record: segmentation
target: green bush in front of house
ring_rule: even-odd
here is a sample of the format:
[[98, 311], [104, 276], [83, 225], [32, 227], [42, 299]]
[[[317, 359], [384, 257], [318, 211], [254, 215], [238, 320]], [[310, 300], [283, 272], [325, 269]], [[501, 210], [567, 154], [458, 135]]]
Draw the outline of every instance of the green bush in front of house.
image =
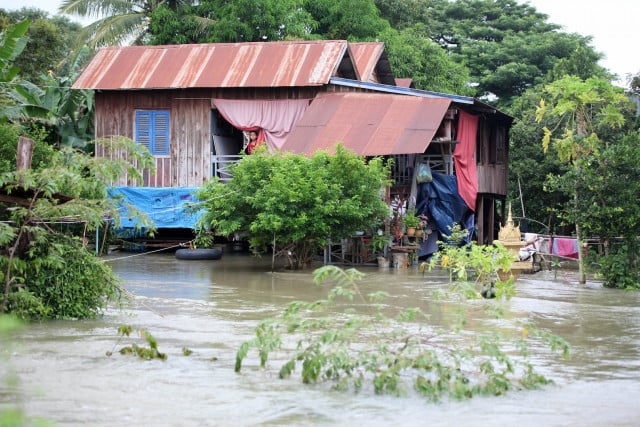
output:
[[198, 200], [205, 201], [198, 207], [204, 210], [200, 225], [202, 229], [211, 231], [218, 235], [227, 236], [237, 232], [247, 232], [253, 248], [264, 248], [275, 243], [275, 250], [293, 254], [292, 268], [308, 265], [316, 253], [331, 239], [337, 241], [369, 226], [388, 215], [388, 208], [383, 200], [384, 188], [388, 185], [389, 167], [381, 158], [364, 159], [338, 145], [333, 155], [323, 150], [310, 157], [289, 153], [269, 153], [265, 150], [243, 158], [231, 170], [233, 178], [227, 184], [214, 180], [208, 182], [197, 193]]

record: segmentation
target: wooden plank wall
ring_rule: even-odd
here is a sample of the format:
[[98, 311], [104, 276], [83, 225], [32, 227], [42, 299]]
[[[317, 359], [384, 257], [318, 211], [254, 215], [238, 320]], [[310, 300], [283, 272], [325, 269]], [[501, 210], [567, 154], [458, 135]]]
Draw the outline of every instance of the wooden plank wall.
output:
[[[131, 139], [135, 139], [135, 111], [139, 109], [170, 110], [170, 154], [166, 156], [155, 156], [156, 171], [152, 174], [149, 170], [142, 171], [143, 182], [138, 182], [128, 176], [109, 184], [124, 186], [173, 187], [200, 186], [211, 176], [211, 122], [212, 98], [243, 99], [311, 99], [317, 94], [318, 88], [233, 88], [223, 89], [150, 90], [146, 91], [107, 91], [97, 92], [95, 97], [96, 107], [96, 139], [123, 136]], [[123, 153], [109, 153], [105, 147], [96, 144], [96, 156], [123, 157]]]
[[171, 114], [171, 126], [170, 147], [172, 163], [171, 174], [171, 181], [162, 186], [177, 187], [190, 187], [202, 185], [211, 175], [211, 101], [210, 96], [197, 96], [191, 91], [185, 91], [174, 98]]
[[[131, 139], [135, 139], [135, 111], [139, 109], [169, 110], [171, 119], [170, 126], [170, 154], [166, 156], [155, 156], [156, 171], [152, 174], [149, 170], [142, 171], [143, 182], [137, 182], [127, 175], [111, 185], [162, 187], [200, 186], [211, 174], [210, 121], [211, 108], [210, 91], [206, 91], [171, 91], [101, 92], [96, 94], [96, 138], [123, 136]], [[123, 157], [123, 153], [110, 153], [103, 147], [96, 145], [96, 156]]]
[[478, 193], [494, 194], [504, 196], [506, 196], [508, 188], [508, 141], [505, 127], [497, 122], [481, 119], [479, 124], [476, 156], [477, 160]]

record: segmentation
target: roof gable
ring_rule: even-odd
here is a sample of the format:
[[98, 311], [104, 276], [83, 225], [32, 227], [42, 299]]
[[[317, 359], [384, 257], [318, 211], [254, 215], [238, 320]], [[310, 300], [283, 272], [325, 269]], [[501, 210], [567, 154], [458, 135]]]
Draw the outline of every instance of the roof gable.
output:
[[357, 42], [355, 43], [349, 43], [349, 49], [352, 53], [353, 58], [361, 77], [360, 80], [367, 82], [373, 82], [391, 85], [396, 84], [384, 46], [383, 42]]
[[351, 58], [347, 41], [312, 41], [230, 43], [148, 46], [109, 47], [101, 49], [91, 61], [73, 85], [73, 89], [94, 89], [107, 90], [140, 89], [204, 88], [318, 86], [327, 84], [331, 77], [338, 76], [359, 80], [358, 70]]

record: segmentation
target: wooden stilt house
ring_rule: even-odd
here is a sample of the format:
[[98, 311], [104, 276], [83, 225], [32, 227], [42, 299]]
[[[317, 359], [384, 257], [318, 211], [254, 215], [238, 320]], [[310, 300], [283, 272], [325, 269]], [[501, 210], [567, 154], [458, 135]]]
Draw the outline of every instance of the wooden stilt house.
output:
[[[414, 173], [417, 164], [426, 162], [436, 171], [457, 177], [460, 194], [475, 215], [478, 242], [490, 242], [497, 236], [497, 221], [503, 214], [507, 189], [509, 116], [473, 98], [417, 90], [405, 79], [397, 86], [382, 43], [352, 43], [338, 40], [156, 46], [109, 47], [101, 49], [75, 82], [73, 89], [95, 89], [95, 118], [96, 140], [124, 135], [148, 147], [157, 162], [155, 174], [144, 170], [142, 183], [125, 178], [111, 184], [120, 189], [133, 188], [149, 192], [156, 201], [158, 192], [187, 193], [212, 177], [229, 178], [225, 166], [238, 160], [246, 147], [246, 131], [257, 129], [270, 148], [305, 153], [330, 148], [339, 142], [362, 156], [392, 156], [395, 160], [393, 193], [416, 192]], [[161, 227], [190, 227], [178, 218], [161, 223]], [[107, 152], [98, 144], [95, 155], [104, 156]]]

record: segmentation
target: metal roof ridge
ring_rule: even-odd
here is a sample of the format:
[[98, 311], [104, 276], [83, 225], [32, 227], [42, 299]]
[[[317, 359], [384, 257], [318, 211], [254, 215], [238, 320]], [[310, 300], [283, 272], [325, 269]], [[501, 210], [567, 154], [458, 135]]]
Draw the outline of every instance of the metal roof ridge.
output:
[[453, 100], [457, 102], [472, 105], [474, 104], [474, 98], [470, 97], [442, 93], [402, 87], [370, 82], [358, 81], [353, 80], [340, 77], [331, 77], [328, 83], [340, 86], [355, 87], [383, 92], [384, 92], [414, 96], [440, 98], [445, 98]]
[[199, 47], [231, 46], [246, 45], [271, 44], [309, 44], [329, 44], [331, 43], [346, 44], [350, 43], [346, 40], [342, 40], [336, 39], [334, 40], [293, 40], [271, 41], [234, 42], [208, 43], [193, 43], [177, 44], [155, 45], [139, 45], [117, 46], [108, 46], [102, 47], [98, 50], [115, 50], [138, 49], [175, 49]]

